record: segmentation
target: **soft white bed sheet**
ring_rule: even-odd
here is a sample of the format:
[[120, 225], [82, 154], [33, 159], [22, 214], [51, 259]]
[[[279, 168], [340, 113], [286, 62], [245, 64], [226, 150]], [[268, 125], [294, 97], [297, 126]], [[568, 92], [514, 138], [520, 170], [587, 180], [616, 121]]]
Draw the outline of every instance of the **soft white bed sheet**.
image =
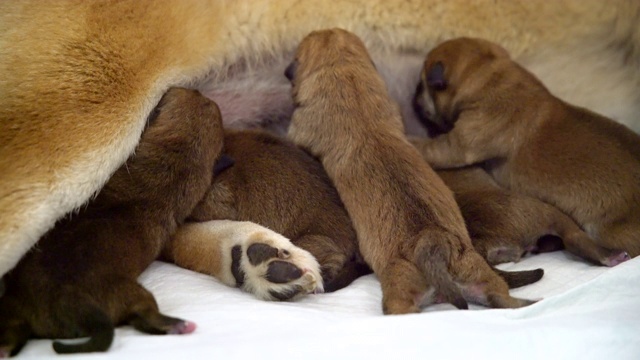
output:
[[[564, 251], [527, 257], [517, 264], [505, 264], [500, 268], [516, 270], [543, 267], [546, 273], [541, 282], [511, 291], [514, 296], [545, 299], [529, 307], [516, 310], [490, 310], [475, 306], [470, 311], [459, 311], [445, 304], [428, 307], [420, 314], [400, 316], [382, 316], [381, 311], [381, 291], [376, 276], [370, 275], [359, 279], [347, 288], [332, 294], [312, 295], [295, 302], [276, 303], [257, 300], [249, 294], [225, 286], [210, 277], [179, 268], [170, 264], [156, 262], [141, 276], [141, 282], [155, 294], [163, 313], [195, 321], [198, 327], [194, 334], [179, 336], [153, 336], [142, 334], [128, 327], [118, 329], [111, 349], [108, 353], [75, 355], [71, 358], [148, 359], [330, 359], [337, 358], [360, 359], [603, 359], [640, 359], [640, 257], [611, 269], [587, 264]], [[18, 358], [60, 358], [52, 351], [50, 339], [29, 342]]]

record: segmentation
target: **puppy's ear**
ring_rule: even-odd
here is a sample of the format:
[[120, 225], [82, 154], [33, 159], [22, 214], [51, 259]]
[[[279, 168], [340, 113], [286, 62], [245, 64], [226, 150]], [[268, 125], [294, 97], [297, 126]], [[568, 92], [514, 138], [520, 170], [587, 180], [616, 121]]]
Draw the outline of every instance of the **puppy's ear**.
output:
[[298, 64], [298, 60], [296, 59], [290, 63], [286, 69], [284, 74], [287, 78], [289, 81], [293, 81], [297, 68]]
[[427, 85], [437, 91], [445, 90], [447, 87], [447, 83], [444, 76], [444, 66], [442, 62], [438, 62], [432, 66], [427, 75]]

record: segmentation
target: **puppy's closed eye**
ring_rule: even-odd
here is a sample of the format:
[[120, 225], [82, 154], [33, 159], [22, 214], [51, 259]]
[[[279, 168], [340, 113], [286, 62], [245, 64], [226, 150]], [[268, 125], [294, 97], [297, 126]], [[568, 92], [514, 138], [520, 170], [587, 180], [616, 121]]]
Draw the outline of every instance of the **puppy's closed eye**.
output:
[[291, 62], [286, 69], [284, 74], [287, 78], [289, 81], [293, 81], [297, 69], [298, 61], [299, 60], [295, 60]]
[[437, 91], [445, 90], [447, 87], [447, 83], [444, 76], [444, 66], [441, 62], [437, 62], [429, 71], [427, 75], [427, 85], [431, 88]]

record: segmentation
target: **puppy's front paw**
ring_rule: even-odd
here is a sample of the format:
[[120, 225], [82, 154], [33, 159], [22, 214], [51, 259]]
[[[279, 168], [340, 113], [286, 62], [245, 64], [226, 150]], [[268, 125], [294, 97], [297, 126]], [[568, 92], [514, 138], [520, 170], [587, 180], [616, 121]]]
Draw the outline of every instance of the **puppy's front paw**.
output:
[[323, 292], [323, 285], [318, 263], [310, 253], [293, 245], [289, 240], [276, 233], [268, 231], [257, 231], [247, 238], [244, 244], [234, 246], [231, 250], [231, 270], [236, 281], [236, 285], [262, 299], [269, 300], [289, 300], [305, 294]]

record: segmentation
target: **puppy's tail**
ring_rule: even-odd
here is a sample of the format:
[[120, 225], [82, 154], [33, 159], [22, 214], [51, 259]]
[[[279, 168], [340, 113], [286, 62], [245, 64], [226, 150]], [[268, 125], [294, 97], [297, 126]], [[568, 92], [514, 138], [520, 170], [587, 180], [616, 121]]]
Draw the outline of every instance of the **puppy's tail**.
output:
[[451, 303], [459, 309], [468, 309], [468, 304], [464, 297], [458, 285], [454, 280], [449, 272], [450, 244], [445, 240], [452, 235], [442, 232], [432, 232], [421, 235], [416, 247], [417, 265], [426, 277], [429, 284], [435, 287], [436, 293], [442, 296], [447, 303]]
[[112, 343], [114, 336], [114, 326], [109, 317], [101, 310], [97, 308], [93, 308], [85, 313], [87, 314], [80, 320], [79, 328], [90, 337], [86, 342], [78, 344], [67, 344], [57, 341], [53, 341], [53, 348], [55, 352], [60, 354], [94, 352], [102, 352], [107, 351]]
[[519, 271], [513, 271], [511, 272], [500, 270], [496, 268], [492, 267], [493, 271], [497, 274], [504, 279], [510, 289], [516, 288], [527, 285], [531, 284], [538, 281], [542, 278], [544, 274], [544, 270], [540, 268], [539, 269]]

